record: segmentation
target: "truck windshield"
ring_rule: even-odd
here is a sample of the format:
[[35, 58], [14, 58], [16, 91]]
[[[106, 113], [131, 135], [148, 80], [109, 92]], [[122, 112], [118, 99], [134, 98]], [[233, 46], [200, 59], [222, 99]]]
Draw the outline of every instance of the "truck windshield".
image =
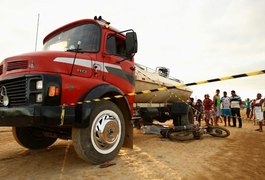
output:
[[82, 24], [84, 25], [77, 26], [62, 32], [59, 34], [48, 40], [44, 45], [43, 50], [52, 50], [65, 51], [69, 51], [77, 49], [78, 43], [79, 40], [81, 43], [78, 48], [80, 51], [91, 52], [97, 52], [99, 51], [100, 43], [100, 29], [98, 25], [94, 24]]

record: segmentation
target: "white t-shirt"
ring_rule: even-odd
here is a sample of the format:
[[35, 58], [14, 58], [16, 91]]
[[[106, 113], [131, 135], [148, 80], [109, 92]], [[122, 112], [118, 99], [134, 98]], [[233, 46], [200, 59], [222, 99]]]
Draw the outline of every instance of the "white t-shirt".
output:
[[230, 109], [230, 98], [228, 97], [222, 97], [221, 100], [222, 105], [222, 109]]

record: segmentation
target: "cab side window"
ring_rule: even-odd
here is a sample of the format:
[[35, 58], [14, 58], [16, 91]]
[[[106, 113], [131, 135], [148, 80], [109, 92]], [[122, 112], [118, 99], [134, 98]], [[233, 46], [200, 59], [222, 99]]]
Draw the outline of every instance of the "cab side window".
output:
[[122, 39], [116, 36], [109, 36], [107, 39], [107, 43], [106, 47], [107, 53], [111, 53], [110, 54], [119, 56], [124, 57], [126, 54], [125, 49], [126, 51], [126, 45], [125, 40]]

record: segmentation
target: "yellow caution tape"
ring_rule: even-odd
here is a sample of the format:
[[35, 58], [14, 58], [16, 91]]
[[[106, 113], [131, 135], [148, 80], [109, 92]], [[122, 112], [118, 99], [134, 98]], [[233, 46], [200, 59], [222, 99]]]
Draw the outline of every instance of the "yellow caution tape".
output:
[[[132, 92], [122, 95], [116, 95], [112, 97], [105, 97], [101, 99], [99, 98], [94, 99], [90, 100], [87, 100], [83, 102], [77, 102], [76, 104], [80, 104], [86, 103], [97, 102], [103, 100], [108, 100], [122, 98], [126, 96], [135, 96], [143, 94], [147, 94], [160, 91], [164, 91], [172, 89], [178, 89], [184, 87], [192, 86], [195, 85], [199, 85], [203, 84], [216, 82], [221, 81], [246, 77], [260, 75], [265, 73], [265, 70], [262, 70], [258, 71], [252, 72], [240, 74], [229, 76], [218, 78], [211, 79], [202, 81], [194, 82], [185, 84], [181, 84], [174, 86], [160, 87], [155, 89], [139, 91], [140, 92]], [[76, 103], [72, 103], [69, 105], [76, 105], [74, 104]], [[63, 117], [64, 113], [62, 110], [62, 115]]]

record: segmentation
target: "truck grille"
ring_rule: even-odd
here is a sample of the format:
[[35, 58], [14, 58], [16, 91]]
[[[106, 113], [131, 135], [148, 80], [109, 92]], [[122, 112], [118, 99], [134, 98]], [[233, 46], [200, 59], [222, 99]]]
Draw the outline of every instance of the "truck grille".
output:
[[[0, 86], [2, 90], [3, 85], [6, 89], [8, 98], [9, 98], [9, 106], [11, 107], [25, 105], [27, 102], [27, 95], [26, 91], [27, 87], [27, 79], [24, 77], [20, 77], [22, 78], [17, 78], [9, 80], [3, 81], [0, 82]], [[1, 104], [0, 104], [1, 106], [3, 105]]]
[[7, 71], [10, 71], [20, 69], [27, 69], [28, 67], [28, 60], [21, 60], [17, 61], [14, 61], [8, 62], [7, 67]]

